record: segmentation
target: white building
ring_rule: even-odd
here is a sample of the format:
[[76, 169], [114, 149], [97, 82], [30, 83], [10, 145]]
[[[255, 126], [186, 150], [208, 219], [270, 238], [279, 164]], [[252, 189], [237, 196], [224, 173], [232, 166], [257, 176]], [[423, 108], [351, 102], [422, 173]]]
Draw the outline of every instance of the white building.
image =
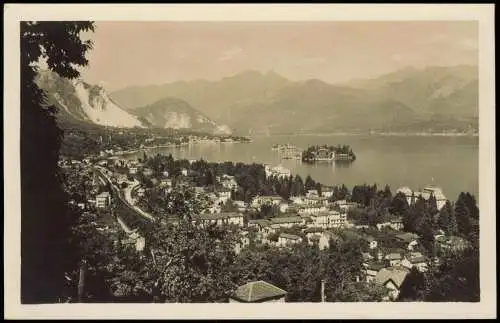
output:
[[273, 218], [270, 220], [271, 224], [271, 226], [274, 230], [281, 227], [288, 228], [292, 227], [296, 225], [303, 225], [305, 224], [305, 220], [300, 217], [296, 216], [293, 216], [289, 217], [277, 217]]
[[311, 244], [315, 242], [318, 243], [318, 246], [320, 250], [325, 250], [325, 249], [329, 248], [330, 240], [332, 239], [338, 241], [342, 240], [341, 239], [340, 237], [329, 231], [321, 231], [323, 232], [319, 232], [308, 234], [307, 235]]
[[279, 204], [279, 209], [281, 213], [286, 213], [289, 209], [289, 204], [285, 202], [283, 202]]
[[428, 270], [428, 267], [426, 259], [424, 255], [419, 252], [411, 252], [401, 260], [401, 265], [406, 268], [411, 269], [412, 267], [416, 267], [419, 271], [424, 272]]
[[384, 259], [389, 265], [390, 266], [397, 266], [401, 265], [402, 257], [400, 253], [394, 252], [386, 255], [385, 255]]
[[251, 205], [252, 207], [259, 208], [263, 205], [266, 204], [273, 205], [277, 206], [283, 202], [283, 198], [280, 196], [275, 195], [277, 196], [258, 196], [253, 199]]
[[338, 200], [333, 203], [334, 207], [335, 206], [344, 212], [350, 211], [349, 210], [357, 207], [358, 206], [357, 203], [353, 202], [349, 202], [346, 200]]
[[[399, 188], [396, 192], [398, 193], [402, 193], [406, 196], [408, 204], [412, 204], [417, 198], [421, 197], [425, 200], [428, 200], [433, 194], [436, 199], [436, 204], [439, 211], [446, 204], [447, 200], [446, 196], [443, 193], [442, 189], [436, 186], [432, 185], [428, 185], [421, 191], [414, 191], [407, 187], [403, 187]], [[412, 199], [413, 196], [413, 201]]]
[[235, 176], [231, 176], [224, 174], [220, 179], [219, 177], [219, 181], [224, 188], [231, 190], [236, 190], [238, 187], [238, 185], [234, 177]]
[[319, 197], [318, 192], [316, 189], [311, 189], [306, 192], [306, 198], [313, 197]]
[[243, 216], [241, 213], [231, 212], [226, 213], [204, 214], [198, 215], [192, 222], [200, 221], [198, 222], [203, 225], [216, 223], [218, 225], [228, 224], [232, 224], [237, 225], [241, 227], [244, 225]]
[[96, 207], [101, 208], [107, 208], [111, 203], [111, 197], [109, 192], [102, 192], [102, 193], [96, 196]]
[[218, 203], [220, 203], [224, 204], [231, 199], [231, 191], [228, 190], [218, 191]]
[[333, 196], [333, 189], [329, 188], [322, 188], [321, 197], [329, 199], [330, 198]]
[[303, 197], [301, 196], [294, 196], [290, 197], [290, 199], [294, 205], [303, 205], [304, 203]]
[[325, 211], [321, 212], [310, 214], [312, 221], [308, 226], [312, 227], [327, 228], [331, 228], [340, 227], [344, 225], [346, 221], [346, 215], [342, 213], [335, 211]]
[[375, 278], [379, 272], [380, 271], [385, 268], [386, 268], [386, 265], [381, 262], [370, 261], [363, 263], [365, 275], [366, 277], [366, 282], [369, 283], [375, 280]]
[[140, 187], [136, 190], [137, 196], [141, 197], [144, 196], [145, 192], [145, 189], [141, 187]]
[[303, 200], [304, 204], [309, 205], [320, 204], [324, 205], [328, 205], [328, 199], [323, 197], [315, 196], [309, 195], [311, 196], [306, 196]]
[[280, 178], [290, 177], [291, 173], [289, 170], [280, 165], [273, 167], [268, 166], [270, 165], [265, 165], [266, 178], [267, 177], [269, 177], [274, 176]]
[[323, 212], [327, 212], [328, 210], [328, 208], [324, 205], [317, 204], [315, 205], [303, 205], [299, 207], [297, 207], [297, 211], [299, 215], [310, 215]]
[[242, 212], [246, 210], [247, 209], [247, 205], [244, 201], [238, 200], [234, 200], [236, 201], [232, 201], [233, 205], [238, 209], [238, 211]]
[[442, 189], [436, 186], [432, 185], [428, 185], [421, 191], [423, 192], [415, 192], [415, 196], [421, 196], [426, 200], [428, 200], [432, 194], [436, 198], [436, 202], [438, 210], [441, 210], [445, 205], [447, 201], [447, 197], [443, 194]]
[[298, 243], [302, 242], [302, 238], [296, 235], [284, 233], [281, 233], [278, 238], [277, 246], [282, 246], [280, 247], [289, 246]]
[[239, 227], [243, 227], [244, 225], [244, 219], [243, 214], [235, 212], [229, 212], [225, 213], [222, 213], [223, 216], [226, 216], [227, 220], [228, 223], [231, 224], [238, 225]]

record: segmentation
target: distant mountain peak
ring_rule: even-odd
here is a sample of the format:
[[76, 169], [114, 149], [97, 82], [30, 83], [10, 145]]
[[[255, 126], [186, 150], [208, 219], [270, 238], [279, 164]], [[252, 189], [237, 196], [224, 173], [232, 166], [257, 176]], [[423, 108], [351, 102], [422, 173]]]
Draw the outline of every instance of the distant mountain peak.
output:
[[137, 118], [121, 108], [117, 103], [112, 100], [107, 92], [102, 86], [96, 85], [92, 85], [79, 78], [70, 80], [66, 78], [61, 77], [56, 73], [46, 70], [39, 72], [37, 79], [38, 86], [45, 91], [48, 97], [49, 104], [59, 107], [58, 118], [69, 119], [75, 121], [87, 123], [92, 123], [105, 126], [129, 128], [134, 127], [145, 127]]
[[376, 77], [359, 80], [343, 84], [330, 84], [319, 79], [311, 79], [303, 81], [290, 81], [271, 70], [264, 71], [248, 70], [220, 80], [197, 83], [191, 82], [166, 84], [158, 87], [123, 89], [112, 93], [118, 102], [132, 111], [136, 107], [145, 106], [166, 97], [178, 98], [217, 122], [227, 124], [237, 131], [244, 131], [265, 126], [275, 132], [293, 132], [302, 129], [309, 131], [362, 131], [369, 129], [424, 131], [431, 129], [459, 130], [465, 122], [469, 123], [471, 117], [477, 116], [477, 95], [478, 91], [476, 69], [472, 66], [438, 67], [420, 68], [408, 66], [397, 71]]
[[185, 101], [174, 97], [167, 96], [158, 100], [152, 104], [133, 109], [133, 113], [139, 117], [145, 120], [153, 127], [161, 128], [184, 129], [190, 129], [198, 131], [220, 134], [231, 134], [230, 128], [226, 125], [220, 125], [195, 109]]

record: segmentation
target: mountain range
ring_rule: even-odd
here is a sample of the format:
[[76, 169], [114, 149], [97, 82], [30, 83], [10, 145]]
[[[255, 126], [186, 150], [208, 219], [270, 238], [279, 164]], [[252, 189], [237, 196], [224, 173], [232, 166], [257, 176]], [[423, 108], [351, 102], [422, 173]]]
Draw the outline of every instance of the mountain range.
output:
[[142, 128], [186, 129], [217, 134], [230, 134], [231, 130], [228, 126], [218, 124], [201, 113], [182, 100], [173, 98], [162, 98], [151, 104], [128, 111], [124, 108], [111, 97], [104, 87], [90, 84], [80, 79], [72, 80], [61, 77], [57, 74], [43, 69], [39, 73], [36, 81], [39, 87], [45, 91], [47, 98], [47, 105], [52, 105], [58, 108], [57, 118], [59, 123], [84, 124], [91, 124], [110, 127], [125, 128], [131, 128], [135, 127]]
[[[448, 67], [406, 68], [372, 79], [357, 80], [343, 84], [330, 84], [320, 80], [291, 81], [274, 72], [263, 73], [256, 71], [248, 71], [216, 81], [199, 80], [191, 81], [181, 81], [159, 85], [129, 87], [112, 92], [111, 96], [118, 105], [146, 118], [145, 110], [161, 110], [159, 100], [170, 98], [168, 102], [184, 101], [216, 124], [225, 124], [242, 134], [263, 133], [310, 133], [388, 131], [399, 132], [462, 132], [478, 129], [478, 67], [461, 65]], [[163, 114], [164, 118], [156, 122], [167, 122], [173, 115]]]

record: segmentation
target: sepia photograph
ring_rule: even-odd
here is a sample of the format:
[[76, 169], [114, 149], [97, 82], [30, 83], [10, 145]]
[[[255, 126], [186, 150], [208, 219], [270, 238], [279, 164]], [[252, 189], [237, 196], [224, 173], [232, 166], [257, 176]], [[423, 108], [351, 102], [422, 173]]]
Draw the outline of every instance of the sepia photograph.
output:
[[[236, 5], [173, 6], [60, 5], [61, 12], [42, 5], [28, 5], [22, 17], [22, 4], [4, 7], [4, 18], [9, 14], [11, 44], [4, 43], [5, 53], [10, 52], [12, 74], [3, 75], [11, 84], [13, 105], [5, 123], [5, 206], [5, 250], [13, 253], [5, 265], [18, 283], [4, 288], [14, 307], [12, 316], [52, 317], [43, 308], [66, 313], [66, 317], [93, 317], [116, 307], [144, 318], [134, 306], [149, 304], [160, 317], [172, 316], [173, 306], [202, 304], [216, 313], [198, 312], [201, 318], [253, 303], [269, 311], [299, 306], [322, 306], [322, 319], [345, 313], [377, 319], [377, 306], [384, 306], [384, 315], [401, 306], [407, 315], [428, 304], [443, 317], [467, 311], [462, 317], [493, 317], [496, 303], [495, 274], [494, 71], [493, 6], [455, 5], [432, 18], [433, 7], [413, 11], [405, 5], [374, 8], [370, 16], [370, 5], [345, 7], [311, 5], [311, 15], [299, 15], [304, 9], [276, 6], [265, 15], [265, 4], [251, 14]], [[260, 307], [233, 312], [231, 318], [243, 318]], [[102, 305], [93, 315], [82, 306]], [[398, 7], [409, 17], [396, 19]], [[320, 13], [330, 7], [331, 17]], [[263, 310], [260, 317], [274, 317]]]

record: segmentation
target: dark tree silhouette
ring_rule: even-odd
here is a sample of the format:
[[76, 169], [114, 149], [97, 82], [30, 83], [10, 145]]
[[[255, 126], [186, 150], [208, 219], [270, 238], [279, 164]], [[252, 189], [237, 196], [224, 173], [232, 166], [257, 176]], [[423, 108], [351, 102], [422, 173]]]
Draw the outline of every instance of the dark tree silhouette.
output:
[[84, 55], [92, 46], [90, 41], [82, 41], [79, 36], [82, 31], [93, 31], [93, 22], [21, 22], [20, 30], [21, 52], [21, 203], [21, 303], [50, 303], [59, 301], [62, 293], [65, 270], [72, 266], [69, 247], [67, 243], [71, 219], [65, 203], [66, 197], [61, 185], [60, 173], [57, 165], [63, 132], [57, 126], [54, 107], [45, 107], [46, 99], [43, 91], [35, 84], [38, 68], [34, 65], [42, 59], [46, 61], [48, 68], [63, 77], [74, 78], [80, 75], [75, 66], [85, 66], [88, 62]]
[[407, 275], [400, 288], [400, 292], [398, 296], [398, 301], [423, 301], [425, 296], [425, 289], [426, 287], [425, 282], [425, 278], [424, 274], [419, 271], [416, 267], [413, 267], [408, 275]]
[[396, 214], [401, 216], [402, 215], [406, 214], [409, 208], [409, 205], [406, 196], [402, 193], [400, 192], [396, 194], [392, 200], [391, 207], [390, 206], [391, 213]]

